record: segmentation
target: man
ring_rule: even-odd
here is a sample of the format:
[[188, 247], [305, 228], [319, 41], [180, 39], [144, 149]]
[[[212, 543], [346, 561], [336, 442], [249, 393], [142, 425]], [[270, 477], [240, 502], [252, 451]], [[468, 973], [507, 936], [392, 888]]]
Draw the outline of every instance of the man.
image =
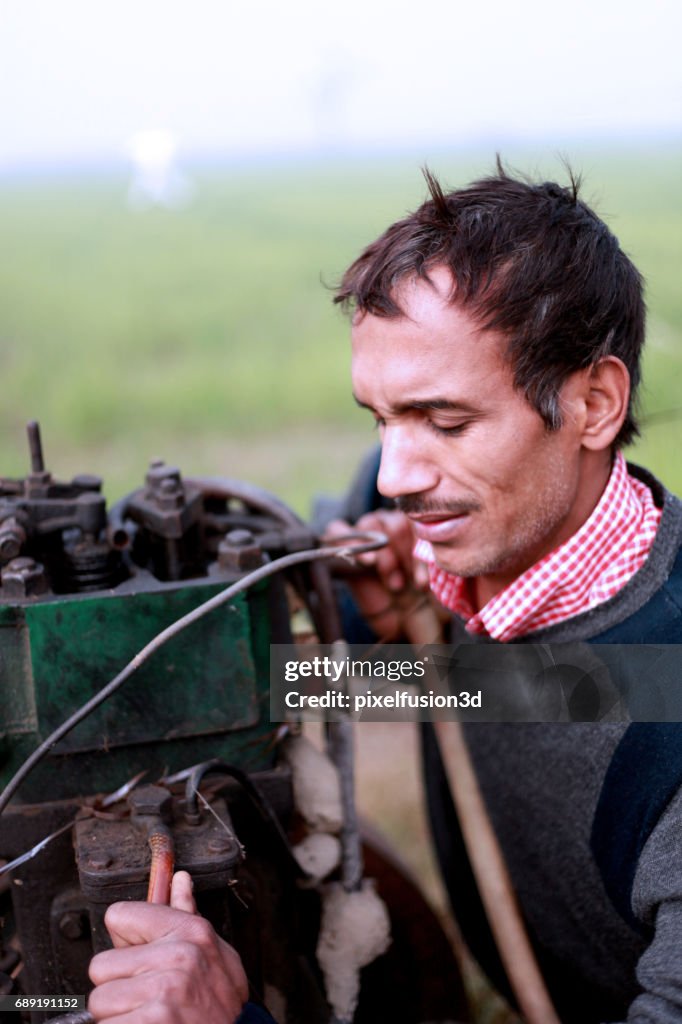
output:
[[[514, 180], [499, 167], [497, 175], [446, 196], [429, 175], [430, 200], [371, 244], [344, 275], [337, 299], [353, 310], [353, 386], [356, 400], [374, 416], [382, 441], [377, 490], [396, 507], [371, 512], [372, 500], [354, 501], [361, 527], [382, 527], [390, 536], [389, 548], [363, 558], [372, 575], [355, 585], [356, 599], [377, 636], [401, 636], [410, 590], [429, 584], [442, 606], [454, 613], [453, 637], [489, 643], [574, 641], [673, 644], [682, 642], [682, 506], [646, 472], [627, 468], [619, 449], [638, 432], [633, 410], [645, 321], [640, 277], [607, 228], [577, 196], [577, 189]], [[615, 1020], [669, 1022], [682, 1020], [682, 793], [682, 743], [676, 726], [472, 725], [465, 731], [481, 788], [509, 866], [532, 942], [562, 1020], [580, 1022]], [[424, 738], [427, 797], [440, 859], [456, 915], [475, 954], [503, 990], [506, 986], [475, 892], [437, 748], [428, 729]], [[162, 970], [164, 933], [150, 924], [136, 936], [129, 924], [125, 942], [145, 941], [150, 975]], [[118, 952], [107, 954], [107, 970], [125, 976], [126, 966]], [[105, 988], [109, 977], [94, 959], [93, 978]]]

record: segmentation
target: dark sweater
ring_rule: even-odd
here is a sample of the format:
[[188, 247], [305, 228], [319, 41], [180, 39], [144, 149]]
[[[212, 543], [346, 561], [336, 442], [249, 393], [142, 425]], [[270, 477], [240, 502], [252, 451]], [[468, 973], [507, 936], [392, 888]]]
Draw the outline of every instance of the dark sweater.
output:
[[[464, 730], [485, 800], [502, 846], [535, 949], [562, 1021], [578, 1024], [607, 1021], [654, 1022], [664, 1024], [682, 1021], [682, 724], [515, 724], [469, 724]], [[657, 536], [646, 563], [614, 598], [590, 611], [517, 641], [544, 643], [586, 640], [592, 643], [682, 644], [682, 505], [645, 472], [630, 468], [648, 483], [664, 510]], [[432, 731], [423, 727], [427, 800], [438, 854], [455, 914], [474, 954], [501, 991], [508, 989], [475, 889]]]

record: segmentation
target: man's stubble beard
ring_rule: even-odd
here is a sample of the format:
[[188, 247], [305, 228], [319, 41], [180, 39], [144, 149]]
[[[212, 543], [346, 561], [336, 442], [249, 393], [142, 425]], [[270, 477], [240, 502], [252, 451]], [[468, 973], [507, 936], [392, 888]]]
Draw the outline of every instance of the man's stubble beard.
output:
[[536, 497], [516, 520], [513, 531], [502, 546], [494, 546], [487, 552], [473, 553], [465, 561], [457, 563], [458, 554], [455, 548], [448, 551], [444, 560], [438, 557], [438, 545], [433, 545], [437, 566], [454, 575], [470, 578], [487, 576], [510, 575], [519, 576], [555, 547], [549, 539], [557, 534], [571, 511], [572, 488], [568, 482], [557, 475], [554, 487], [545, 491], [540, 497]]

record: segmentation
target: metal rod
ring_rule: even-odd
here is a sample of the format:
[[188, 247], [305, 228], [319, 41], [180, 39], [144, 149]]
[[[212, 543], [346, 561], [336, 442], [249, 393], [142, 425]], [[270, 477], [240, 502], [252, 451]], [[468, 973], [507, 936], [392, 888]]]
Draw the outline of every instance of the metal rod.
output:
[[30, 421], [27, 425], [27, 430], [31, 461], [32, 473], [43, 473], [45, 470], [40, 430], [39, 425], [37, 421]]
[[342, 851], [341, 866], [341, 881], [346, 892], [355, 892], [361, 889], [364, 868], [360, 832], [355, 801], [354, 768], [354, 725], [349, 719], [329, 724], [328, 748], [329, 753], [337, 769], [340, 783], [343, 822], [340, 837]]
[[[528, 935], [501, 847], [490, 818], [464, 737], [460, 721], [436, 721], [433, 725], [446, 777], [456, 810], [464, 842], [496, 947], [523, 1017], [527, 1024], [560, 1024]], [[410, 642], [417, 646], [442, 641], [442, 627], [432, 606], [427, 604], [405, 619], [405, 631]]]

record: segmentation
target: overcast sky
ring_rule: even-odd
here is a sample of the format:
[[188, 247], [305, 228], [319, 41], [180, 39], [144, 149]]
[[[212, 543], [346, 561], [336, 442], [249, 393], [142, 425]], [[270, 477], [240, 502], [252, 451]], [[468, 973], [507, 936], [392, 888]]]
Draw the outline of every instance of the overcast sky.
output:
[[260, 0], [0, 0], [0, 169], [23, 164], [90, 161], [123, 157], [127, 140], [141, 129], [162, 128], [173, 132], [184, 155], [217, 156], [305, 149], [398, 146], [428, 142], [448, 145], [516, 139], [587, 140], [614, 136], [679, 135], [682, 122], [681, 0], [554, 0], [488, 0], [484, 3], [383, 0]]

